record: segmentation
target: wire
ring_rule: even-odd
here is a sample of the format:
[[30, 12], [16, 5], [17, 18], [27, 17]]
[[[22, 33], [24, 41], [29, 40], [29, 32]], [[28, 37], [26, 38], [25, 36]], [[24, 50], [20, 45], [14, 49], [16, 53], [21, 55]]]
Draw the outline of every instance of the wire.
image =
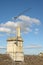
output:
[[14, 18], [15, 20], [21, 15], [26, 12], [30, 10], [32, 8], [28, 8], [26, 9], [15, 17]]

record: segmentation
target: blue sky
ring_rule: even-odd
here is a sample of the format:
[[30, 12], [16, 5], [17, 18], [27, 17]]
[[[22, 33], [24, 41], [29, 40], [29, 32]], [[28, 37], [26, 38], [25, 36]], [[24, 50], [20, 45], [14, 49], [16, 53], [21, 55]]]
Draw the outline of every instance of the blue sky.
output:
[[[25, 48], [26, 46], [43, 46], [43, 0], [0, 0], [0, 46], [4, 46], [5, 47], [7, 45], [7, 42], [6, 41], [8, 37], [10, 37], [10, 36], [15, 36], [15, 34], [10, 34], [8, 33], [9, 32], [8, 27], [7, 30], [8, 30], [8, 32], [7, 33], [5, 28], [7, 27], [5, 25], [6, 25], [6, 22], [8, 24], [10, 22], [11, 23], [13, 21], [13, 23], [16, 23], [16, 21], [12, 20], [12, 17], [14, 17], [17, 16], [20, 13], [26, 9], [28, 8], [32, 8], [28, 11], [22, 14], [22, 16], [19, 17], [19, 19], [21, 19], [22, 21], [17, 20], [17, 23], [19, 21], [19, 23], [22, 22], [21, 26], [22, 30], [26, 29], [27, 27], [24, 26], [22, 26], [22, 24], [30, 24], [31, 26], [28, 25], [28, 28], [29, 30], [28, 33], [24, 33], [25, 31], [22, 33], [22, 37], [24, 41], [24, 44], [23, 44]], [[35, 48], [36, 49], [32, 48], [27, 50], [27, 49], [24, 49], [24, 52], [29, 54], [38, 54], [38, 53], [43, 52], [43, 48]], [[28, 23], [28, 22], [25, 22], [27, 20], [27, 21], [29, 21], [30, 18], [30, 22]], [[3, 28], [5, 29], [5, 32], [4, 32]], [[32, 24], [31, 24], [31, 21], [32, 21]], [[25, 18], [26, 20], [23, 19]], [[34, 19], [36, 20], [34, 21]], [[37, 20], [39, 20], [37, 21]], [[2, 27], [4, 27], [2, 28]], [[27, 19], [28, 19], [28, 20]], [[34, 21], [34, 22], [33, 22]], [[34, 22], [35, 22], [35, 23]], [[8, 26], [8, 25], [7, 25]], [[23, 27], [23, 28], [22, 27]], [[24, 28], [25, 27], [25, 28]], [[1, 30], [2, 29], [2, 30]], [[26, 31], [27, 32], [27, 31]]]

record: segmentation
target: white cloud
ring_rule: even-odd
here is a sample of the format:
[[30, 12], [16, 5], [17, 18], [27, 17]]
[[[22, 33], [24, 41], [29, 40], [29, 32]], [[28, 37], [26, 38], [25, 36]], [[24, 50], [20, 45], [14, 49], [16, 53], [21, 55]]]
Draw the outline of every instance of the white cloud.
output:
[[10, 33], [11, 30], [7, 28], [0, 27], [0, 32], [6, 32]]
[[40, 29], [36, 28], [35, 29], [34, 33], [37, 34], [38, 34], [39, 30]]
[[[31, 26], [32, 28], [32, 24], [37, 24], [35, 25], [40, 24], [40, 20], [38, 19], [29, 17], [29, 16], [22, 15], [20, 16], [19, 16], [18, 20], [16, 22], [10, 21], [5, 22], [7, 23], [1, 23], [0, 26], [0, 32], [5, 32], [10, 33], [11, 32], [15, 33], [15, 29], [19, 24], [21, 28], [21, 31], [27, 33], [27, 32], [31, 32], [32, 31]], [[1, 29], [1, 27], [2, 27], [2, 28]]]
[[28, 17], [30, 16], [21, 15], [19, 18], [20, 20], [30, 23], [40, 24], [40, 20], [39, 19]]
[[17, 23], [15, 22], [9, 21], [5, 23], [3, 25], [3, 22], [0, 26], [6, 27], [10, 27], [13, 28], [14, 26], [14, 29], [17, 25]]
[[0, 32], [4, 32], [10, 34], [15, 34], [15, 31], [9, 28], [1, 27], [0, 28]]
[[23, 47], [28, 49], [29, 48], [43, 48], [43, 46], [41, 45], [31, 45], [29, 46]]

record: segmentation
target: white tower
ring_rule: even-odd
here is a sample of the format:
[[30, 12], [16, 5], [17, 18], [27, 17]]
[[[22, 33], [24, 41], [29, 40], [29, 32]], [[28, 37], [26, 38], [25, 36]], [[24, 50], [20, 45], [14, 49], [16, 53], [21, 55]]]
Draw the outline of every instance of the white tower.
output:
[[20, 31], [20, 26], [17, 26], [16, 28], [17, 34], [16, 32], [17, 35], [15, 36], [20, 37], [21, 36]]
[[18, 26], [17, 29], [17, 36], [16, 34], [17, 38], [17, 47], [18, 45], [17, 50], [17, 56], [16, 60], [23, 61], [24, 61], [24, 57], [23, 50], [23, 41], [21, 37], [20, 30], [20, 26]]
[[7, 52], [11, 57], [14, 61], [24, 61], [24, 57], [23, 50], [23, 41], [21, 37], [20, 31], [20, 27], [19, 25], [16, 29], [16, 33], [17, 31], [16, 36], [15, 38], [9, 38], [7, 41]]

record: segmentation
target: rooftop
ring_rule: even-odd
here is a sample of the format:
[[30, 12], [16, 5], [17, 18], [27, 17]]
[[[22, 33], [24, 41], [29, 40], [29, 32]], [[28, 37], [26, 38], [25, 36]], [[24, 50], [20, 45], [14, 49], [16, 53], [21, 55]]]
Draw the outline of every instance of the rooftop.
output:
[[22, 41], [23, 43], [23, 39], [20, 37], [11, 37], [6, 40], [8, 41]]

